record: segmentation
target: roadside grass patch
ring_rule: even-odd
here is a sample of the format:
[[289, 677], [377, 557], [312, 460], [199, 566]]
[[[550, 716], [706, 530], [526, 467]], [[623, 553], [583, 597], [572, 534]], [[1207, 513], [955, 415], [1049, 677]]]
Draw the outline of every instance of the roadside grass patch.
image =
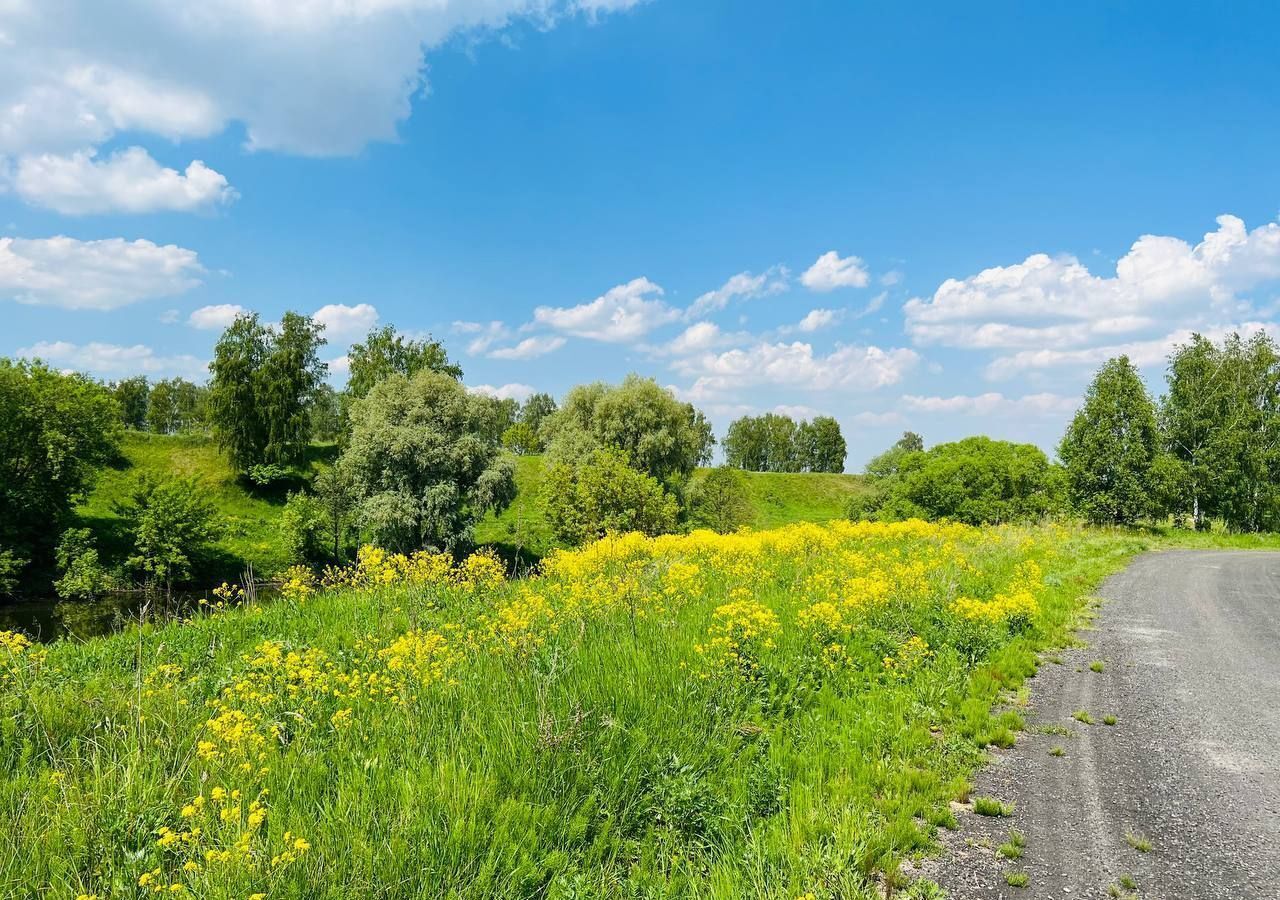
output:
[[1025, 836], [1020, 832], [1016, 830], [1011, 830], [1009, 834], [1009, 839], [998, 848], [998, 852], [1007, 859], [1013, 860], [1022, 858], [1026, 844]]
[[1133, 832], [1126, 832], [1125, 837], [1126, 843], [1132, 848], [1142, 853], [1147, 853], [1151, 851], [1153, 847], [1152, 842], [1146, 837]]
[[1061, 745], [1055, 745], [1048, 751], [1049, 755], [1056, 757], [1062, 757], [1066, 755], [1066, 751]]
[[1092, 672], [1097, 673], [1102, 673], [1105, 668], [1105, 662], [1098, 660], [1094, 660], [1089, 667]]
[[1090, 714], [1087, 710], [1081, 709], [1076, 711], [1072, 714], [1072, 718], [1086, 725], [1093, 725], [1093, 720]]
[[1030, 878], [1029, 874], [1025, 872], [1009, 870], [1004, 873], [1004, 880], [1008, 886], [1022, 888], [1027, 887], [1030, 883]]
[[1125, 890], [1132, 891], [1138, 891], [1138, 884], [1131, 874], [1122, 874], [1117, 880], [1118, 886]]
[[992, 797], [983, 796], [973, 799], [973, 809], [976, 814], [989, 817], [1008, 817], [1013, 814], [1014, 808], [1013, 803], [1006, 804]]
[[1118, 719], [1114, 714], [1109, 714], [1104, 716], [1103, 723], [1107, 726], [1116, 726]]

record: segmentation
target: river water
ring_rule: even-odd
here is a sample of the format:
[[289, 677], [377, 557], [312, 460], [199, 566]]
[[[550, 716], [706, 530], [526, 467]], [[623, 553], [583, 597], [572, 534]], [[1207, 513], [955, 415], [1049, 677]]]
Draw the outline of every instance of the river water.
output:
[[[24, 599], [12, 602], [0, 602], [0, 630], [18, 630], [41, 642], [48, 642], [61, 638], [85, 639], [113, 633], [143, 620], [144, 615], [149, 621], [165, 620], [187, 614], [197, 607], [201, 599], [211, 599], [206, 592], [177, 593], [170, 599], [138, 592], [110, 594], [93, 601], [67, 601], [54, 597]], [[257, 590], [258, 599], [270, 599], [276, 592], [272, 589], [259, 586]]]

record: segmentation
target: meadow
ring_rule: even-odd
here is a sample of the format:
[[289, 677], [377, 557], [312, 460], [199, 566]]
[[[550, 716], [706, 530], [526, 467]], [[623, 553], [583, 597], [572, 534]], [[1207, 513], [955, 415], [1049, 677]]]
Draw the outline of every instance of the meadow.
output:
[[165, 895], [210, 898], [660, 897], [869, 898], [899, 882], [902, 861], [929, 851], [989, 745], [1010, 746], [1022, 723], [1001, 701], [1035, 671], [1037, 650], [1067, 641], [1091, 587], [1142, 546], [1137, 538], [1079, 529], [834, 522], [726, 535], [621, 536], [547, 557], [536, 577], [509, 582], [495, 557], [483, 552], [460, 562], [424, 552], [405, 558], [367, 547], [355, 566], [321, 573], [293, 570], [279, 602], [251, 605], [229, 584], [212, 608], [188, 621], [142, 625], [108, 638], [38, 646], [11, 632], [0, 636], [0, 815], [15, 826], [0, 832], [0, 895], [108, 899]]

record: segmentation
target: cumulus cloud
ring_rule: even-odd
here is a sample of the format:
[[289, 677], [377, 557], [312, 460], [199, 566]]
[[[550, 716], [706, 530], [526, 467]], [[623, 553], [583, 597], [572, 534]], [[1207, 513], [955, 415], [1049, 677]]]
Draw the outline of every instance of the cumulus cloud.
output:
[[324, 336], [331, 341], [348, 339], [365, 336], [378, 321], [379, 315], [375, 307], [367, 303], [361, 303], [353, 306], [342, 304], [330, 304], [323, 306], [313, 314], [314, 320], [325, 326]]
[[201, 307], [191, 312], [187, 321], [189, 326], [203, 330], [223, 330], [232, 324], [236, 318], [249, 312], [246, 308], [237, 304], [217, 304]]
[[399, 123], [409, 115], [412, 98], [426, 88], [424, 54], [458, 34], [491, 34], [522, 18], [544, 28], [567, 16], [583, 14], [591, 18], [630, 7], [636, 0], [323, 0], [317, 2], [214, 0], [194, 5], [157, 0], [134, 0], [124, 16], [116, 4], [86, 0], [52, 3], [19, 1], [0, 4], [0, 32], [6, 40], [0, 59], [0, 155], [70, 153], [98, 146], [120, 132], [140, 131], [176, 140], [217, 135], [231, 122], [242, 122], [249, 147], [313, 155], [351, 154], [373, 141], [395, 140]]
[[1217, 218], [1218, 227], [1194, 246], [1176, 237], [1142, 235], [1117, 263], [1114, 277], [1095, 275], [1074, 256], [1032, 255], [1021, 263], [990, 268], [964, 279], [947, 279], [930, 298], [914, 298], [905, 305], [908, 331], [917, 343], [996, 348], [1086, 346], [1119, 336], [1175, 323], [1191, 326], [1212, 311], [1219, 316], [1238, 312], [1247, 306], [1239, 293], [1280, 278], [1280, 225], [1272, 221], [1249, 232], [1240, 218], [1226, 214]]
[[844, 310], [838, 310], [819, 308], [810, 311], [795, 327], [797, 331], [808, 333], [816, 332], [836, 324], [844, 317]]
[[788, 290], [788, 270], [781, 266], [774, 266], [762, 273], [754, 275], [745, 271], [734, 275], [719, 288], [700, 295], [685, 312], [685, 318], [695, 319], [723, 309], [732, 301], [739, 298], [750, 299], [777, 294]]
[[1081, 403], [1079, 398], [1047, 393], [1038, 393], [1016, 398], [1008, 397], [998, 392], [989, 392], [978, 395], [930, 396], [907, 395], [902, 398], [903, 405], [909, 410], [928, 413], [941, 413], [986, 416], [999, 415], [1041, 415], [1056, 416], [1073, 411]]
[[529, 360], [549, 354], [561, 348], [566, 342], [565, 338], [557, 336], [534, 336], [523, 340], [513, 346], [494, 349], [486, 354], [491, 358], [509, 360]]
[[54, 366], [88, 373], [102, 377], [129, 376], [139, 374], [162, 376], [181, 376], [193, 379], [200, 379], [207, 375], [207, 363], [191, 355], [160, 355], [153, 348], [140, 344], [128, 346], [96, 342], [79, 344], [63, 341], [37, 343], [18, 350], [16, 355], [23, 357], [38, 358]]
[[675, 321], [681, 317], [681, 313], [673, 309], [660, 299], [664, 293], [661, 287], [643, 276], [625, 284], [616, 286], [592, 301], [571, 307], [537, 307], [534, 312], [534, 323], [575, 336], [607, 342], [629, 342], [639, 339], [657, 327]]
[[498, 386], [483, 384], [470, 387], [469, 390], [475, 393], [490, 396], [500, 400], [512, 399], [522, 402], [535, 392], [535, 388], [529, 385], [520, 383], [509, 383]]
[[844, 390], [867, 391], [895, 384], [919, 362], [919, 356], [910, 349], [900, 348], [885, 350], [875, 346], [853, 346], [839, 345], [830, 354], [815, 353], [811, 344], [803, 342], [762, 342], [749, 347], [732, 349], [721, 353], [710, 352], [677, 359], [673, 365], [674, 370], [686, 376], [697, 378], [694, 389], [706, 392], [722, 392], [755, 385], [773, 385], [812, 390]]
[[21, 157], [12, 178], [14, 191], [26, 202], [71, 215], [115, 212], [136, 213], [208, 210], [231, 202], [237, 196], [225, 177], [198, 160], [189, 164], [184, 172], [160, 166], [142, 147], [131, 147], [102, 160], [95, 159], [95, 151], [87, 150], [67, 155], [44, 154]]
[[841, 258], [837, 251], [832, 250], [821, 255], [800, 277], [801, 284], [813, 291], [826, 293], [840, 288], [853, 287], [865, 287], [869, 282], [870, 276], [862, 259], [856, 256]]
[[171, 245], [159, 245], [147, 240], [126, 241], [120, 238], [86, 241], [59, 236], [46, 239], [0, 238], [0, 299], [9, 298], [22, 303], [76, 309], [111, 310], [142, 300], [179, 295], [197, 286], [205, 272], [194, 251]]

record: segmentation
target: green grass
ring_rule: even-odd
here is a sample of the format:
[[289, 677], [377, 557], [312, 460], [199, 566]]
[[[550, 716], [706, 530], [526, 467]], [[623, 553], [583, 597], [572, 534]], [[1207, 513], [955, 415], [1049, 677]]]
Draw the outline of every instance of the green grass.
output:
[[1004, 803], [994, 798], [982, 796], [974, 799], [973, 806], [974, 812], [979, 815], [991, 817], [1007, 817], [1013, 814], [1013, 805]]
[[1131, 832], [1126, 832], [1125, 839], [1129, 846], [1142, 853], [1150, 852], [1153, 846], [1151, 841], [1144, 836]]
[[1030, 883], [1030, 877], [1028, 873], [1009, 870], [1005, 872], [1003, 877], [1007, 885], [1014, 887], [1027, 887]]
[[202, 583], [238, 576], [246, 564], [252, 564], [256, 571], [269, 576], [290, 564], [281, 547], [279, 526], [287, 489], [300, 487], [307, 476], [319, 470], [334, 453], [333, 446], [313, 445], [307, 466], [282, 487], [270, 493], [262, 493], [247, 482], [237, 478], [226, 457], [209, 437], [197, 435], [166, 436], [128, 431], [123, 440], [121, 462], [102, 471], [78, 514], [87, 527], [93, 530], [109, 564], [119, 563], [129, 552], [128, 540], [115, 506], [128, 500], [139, 475], [192, 477], [198, 481], [217, 510], [222, 533], [215, 545], [208, 570], [199, 574]]
[[1093, 725], [1093, 720], [1091, 714], [1086, 710], [1081, 709], [1074, 712], [1073, 711], [1072, 718], [1086, 725]]
[[1102, 673], [1105, 669], [1105, 662], [1100, 660], [1096, 660], [1091, 662], [1089, 667], [1092, 672], [1097, 673]]
[[[139, 626], [109, 638], [52, 644], [46, 658], [0, 668], [0, 819], [24, 823], [0, 843], [0, 894], [139, 896], [138, 879], [152, 871], [208, 900], [240, 900], [260, 891], [272, 898], [548, 897], [793, 898], [804, 894], [868, 898], [908, 858], [927, 851], [953, 797], [962, 796], [988, 745], [1018, 724], [992, 708], [1035, 671], [1038, 651], [1066, 640], [1085, 595], [1138, 548], [1135, 542], [1077, 532], [1010, 530], [997, 540], [959, 540], [971, 568], [937, 560], [949, 540], [908, 536], [827, 548], [804, 528], [779, 535], [723, 538], [724, 558], [688, 541], [670, 558], [636, 550], [596, 564], [589, 550], [542, 579], [479, 589], [431, 583], [329, 591], [165, 625]], [[848, 550], [869, 553], [907, 582], [890, 603], [867, 605], [832, 657], [828, 635], [801, 626], [802, 613], [824, 597], [848, 597]], [[1028, 555], [1044, 568], [1038, 614], [1018, 628], [961, 620], [948, 605], [955, 589], [983, 599], [1004, 592]], [[722, 652], [714, 641], [725, 621], [745, 623]], [[197, 824], [202, 834], [166, 848], [163, 828], [180, 834]], [[260, 795], [267, 812], [257, 831], [244, 823]], [[899, 560], [931, 560], [918, 575], [893, 569]], [[246, 855], [233, 849], [240, 833], [250, 833]], [[457, 655], [441, 651], [431, 635], [444, 636]], [[271, 865], [286, 849], [298, 858]]]

